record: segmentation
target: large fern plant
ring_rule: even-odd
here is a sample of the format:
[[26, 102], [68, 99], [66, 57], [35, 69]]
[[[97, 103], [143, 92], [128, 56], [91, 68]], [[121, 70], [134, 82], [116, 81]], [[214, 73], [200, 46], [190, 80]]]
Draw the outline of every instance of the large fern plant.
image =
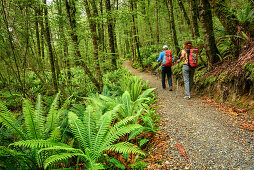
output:
[[[41, 97], [42, 96], [38, 95], [36, 106], [34, 107], [29, 100], [25, 99], [23, 101], [23, 105], [22, 109], [23, 113], [23, 121], [19, 124], [18, 118], [14, 117], [14, 114], [11, 112], [0, 102], [0, 122], [14, 133], [18, 140], [24, 141], [39, 140], [44, 140], [48, 139], [55, 140], [60, 139], [61, 135], [60, 129], [59, 127], [63, 113], [66, 108], [68, 104], [69, 100], [64, 103], [60, 109], [58, 108], [59, 94], [57, 94], [50, 107], [49, 111], [45, 117], [43, 114], [43, 110]], [[40, 167], [40, 161], [38, 158], [37, 152], [40, 148], [39, 146], [31, 149], [32, 150], [25, 151], [34, 161], [36, 167]]]
[[73, 157], [77, 157], [79, 161], [85, 161], [87, 169], [102, 169], [104, 165], [100, 162], [100, 158], [102, 158], [104, 152], [109, 150], [114, 151], [121, 153], [134, 153], [144, 155], [146, 154], [143, 151], [139, 149], [139, 147], [131, 143], [125, 141], [117, 143], [121, 136], [123, 136], [134, 131], [142, 126], [138, 124], [129, 124], [129, 122], [136, 118], [134, 117], [136, 116], [128, 117], [114, 124], [111, 123], [115, 118], [119, 108], [118, 106], [102, 115], [101, 113], [97, 113], [91, 106], [88, 106], [83, 114], [78, 114], [82, 115], [82, 119], [78, 117], [78, 115], [72, 112], [69, 112], [68, 117], [69, 121], [69, 125], [73, 134], [79, 143], [81, 149], [76, 149], [69, 146], [65, 144], [51, 141], [47, 140], [34, 140], [19, 142], [14, 143], [14, 145], [32, 148], [39, 146], [43, 148], [39, 151], [40, 156], [43, 152], [43, 155], [52, 155], [44, 160], [44, 168], [52, 167], [58, 163], [65, 161]]

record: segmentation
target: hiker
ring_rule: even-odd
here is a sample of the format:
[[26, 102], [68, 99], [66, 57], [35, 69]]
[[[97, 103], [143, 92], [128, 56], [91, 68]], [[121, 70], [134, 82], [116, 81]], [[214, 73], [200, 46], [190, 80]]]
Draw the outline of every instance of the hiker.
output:
[[163, 52], [161, 52], [157, 61], [158, 62], [162, 61], [161, 66], [162, 81], [162, 85], [163, 89], [166, 89], [165, 80], [166, 74], [167, 76], [169, 87], [169, 91], [172, 91], [173, 90], [172, 83], [172, 73], [171, 69], [172, 63], [174, 60], [172, 53], [169, 49], [168, 51], [168, 47], [169, 46], [165, 45], [163, 47]]
[[183, 69], [182, 67], [183, 73], [184, 82], [185, 92], [185, 99], [189, 99], [191, 98], [190, 93], [191, 89], [193, 85], [193, 80], [195, 69], [196, 66], [197, 68], [197, 61], [198, 53], [198, 49], [196, 49], [192, 46], [192, 42], [190, 41], [185, 41], [184, 44], [184, 49], [182, 50], [180, 59], [177, 61], [180, 62], [183, 60]]

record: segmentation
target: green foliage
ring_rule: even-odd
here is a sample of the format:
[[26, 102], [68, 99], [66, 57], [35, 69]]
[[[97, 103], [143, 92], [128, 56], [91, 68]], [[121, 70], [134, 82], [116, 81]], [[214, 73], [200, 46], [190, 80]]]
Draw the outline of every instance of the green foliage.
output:
[[217, 79], [217, 77], [213, 75], [212, 75], [208, 77], [207, 78], [200, 82], [200, 86], [205, 87], [209, 85], [212, 85]]
[[248, 3], [246, 6], [246, 8], [240, 9], [239, 9], [237, 13], [237, 17], [239, 21], [239, 23], [242, 27], [248, 31], [252, 31], [254, 28], [254, 9], [252, 9], [250, 4]]
[[252, 64], [245, 64], [243, 68], [245, 73], [244, 77], [247, 79], [251, 79], [249, 80], [254, 81], [254, 63], [250, 63]]
[[[36, 107], [34, 107], [29, 100], [25, 99], [23, 101], [23, 105], [24, 125], [21, 120], [20, 123], [17, 118], [15, 118], [11, 112], [0, 102], [0, 121], [4, 126], [12, 131], [21, 141], [15, 142], [10, 146], [29, 148], [26, 151], [26, 155], [34, 162], [36, 167], [41, 167], [40, 161], [38, 158], [37, 149], [44, 147], [48, 147], [55, 144], [53, 140], [60, 140], [61, 136], [61, 129], [58, 127], [63, 119], [63, 112], [69, 104], [70, 100], [68, 98], [59, 110], [58, 107], [59, 94], [57, 94], [53, 102], [50, 107], [49, 112], [46, 117], [43, 116], [43, 112], [41, 96], [38, 95]], [[49, 141], [44, 139], [51, 139]]]
[[18, 152], [15, 151], [11, 149], [7, 148], [3, 146], [0, 146], [0, 169], [12, 170], [13, 169], [28, 169], [32, 167], [33, 162], [32, 162], [27, 158], [25, 154]]

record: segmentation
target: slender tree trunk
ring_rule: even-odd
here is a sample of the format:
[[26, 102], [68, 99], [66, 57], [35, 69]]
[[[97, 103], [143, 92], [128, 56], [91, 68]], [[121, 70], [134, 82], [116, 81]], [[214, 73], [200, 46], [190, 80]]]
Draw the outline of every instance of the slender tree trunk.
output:
[[138, 30], [138, 26], [136, 26], [136, 21], [138, 20], [137, 15], [137, 2], [135, 1], [133, 1], [134, 12], [133, 16], [134, 14], [134, 21], [133, 19], [134, 24], [134, 28], [135, 36], [134, 35], [137, 52], [137, 55], [139, 64], [143, 67], [142, 64], [142, 60], [140, 54], [140, 43], [139, 38], [138, 34], [139, 36]]
[[135, 33], [136, 32], [135, 29], [135, 18], [133, 12], [134, 12], [133, 1], [134, 0], [130, 0], [130, 6], [132, 14], [131, 17], [131, 33], [132, 47], [132, 51], [133, 55], [132, 62], [135, 62], [136, 60], [136, 52]]
[[[3, 15], [3, 19], [5, 23], [7, 32], [8, 34], [8, 38], [12, 51], [14, 59], [15, 66], [17, 70], [17, 77], [18, 81], [20, 84], [21, 91], [23, 92], [23, 96], [25, 94], [24, 87], [21, 79], [21, 75], [19, 65], [15, 51], [15, 47], [13, 43], [14, 41], [12, 35], [10, 31], [10, 27], [11, 29], [12, 27], [15, 38], [18, 38], [16, 34], [16, 32], [10, 21], [10, 20], [7, 9], [6, 8], [6, 1], [4, 0], [2, 0], [2, 5], [1, 3], [2, 7]], [[21, 43], [18, 41], [19, 46], [21, 47]], [[23, 48], [19, 49], [22, 50], [23, 50]]]
[[58, 6], [59, 22], [59, 30], [61, 42], [63, 48], [63, 52], [65, 60], [64, 59], [67, 70], [67, 82], [68, 88], [69, 86], [72, 92], [71, 72], [70, 67], [71, 67], [69, 58], [68, 49], [68, 43], [66, 39], [63, 25], [64, 23], [62, 11], [62, 0], [58, 0], [56, 1]]
[[179, 6], [184, 16], [186, 22], [189, 27], [191, 27], [191, 25], [189, 17], [186, 11], [182, 2], [182, 0], [177, 0]]
[[111, 52], [112, 58], [112, 62], [113, 70], [117, 69], [117, 61], [116, 63], [117, 55], [115, 49], [114, 32], [113, 21], [112, 16], [111, 5], [110, 0], [105, 0], [105, 5], [107, 13], [107, 18], [108, 32], [109, 44]]
[[40, 40], [42, 41], [40, 41], [41, 47], [41, 55], [43, 61], [45, 57], [44, 46], [44, 28], [43, 13], [42, 15], [43, 11], [43, 8], [41, 7], [39, 7], [39, 17], [40, 15], [39, 22], [41, 30], [41, 36]]
[[159, 42], [159, 33], [158, 20], [158, 2], [157, 1], [159, 0], [155, 0], [155, 12], [156, 26], [156, 43], [158, 46]]
[[197, 0], [189, 0], [190, 11], [191, 25], [192, 30], [194, 39], [197, 40], [198, 37], [200, 36], [198, 26], [198, 13], [197, 4]]
[[211, 8], [210, 4], [208, 0], [199, 0], [199, 9], [200, 21], [202, 26], [202, 30], [204, 39], [204, 44], [208, 61], [208, 68], [211, 69], [214, 63], [218, 62], [219, 60], [219, 56], [218, 58], [219, 52], [216, 45], [215, 40], [213, 28], [213, 24], [212, 17]]
[[[84, 67], [85, 72], [88, 76], [90, 79], [98, 89], [100, 92], [102, 88], [101, 87], [100, 82], [96, 80], [92, 73], [89, 69], [85, 62], [81, 61], [82, 57], [78, 47], [79, 46], [77, 33], [76, 32], [76, 22], [75, 13], [76, 15], [75, 1], [71, 1], [71, 4], [69, 4], [68, 0], [65, 0], [65, 2], [66, 10], [69, 22], [70, 27], [71, 29], [70, 33], [72, 40], [74, 44], [74, 47], [77, 59], [76, 64], [78, 65], [82, 65], [83, 69]], [[98, 46], [97, 47], [98, 49]]]
[[86, 13], [89, 21], [89, 26], [92, 36], [93, 43], [94, 59], [97, 64], [96, 66], [96, 70], [98, 79], [99, 87], [99, 91], [102, 92], [103, 88], [103, 84], [101, 70], [100, 66], [99, 51], [98, 40], [96, 24], [94, 18], [98, 17], [99, 16], [94, 16], [91, 12], [89, 5], [88, 0], [84, 0], [85, 4]]
[[46, 0], [44, 0], [44, 5], [45, 3], [46, 7], [44, 7], [45, 25], [46, 39], [48, 47], [49, 52], [49, 56], [51, 68], [52, 76], [53, 86], [56, 93], [58, 91], [57, 76], [56, 78], [55, 64], [53, 50], [51, 42], [50, 30], [49, 25], [48, 12], [47, 7]]
[[239, 38], [236, 37], [237, 33], [237, 27], [239, 24], [239, 22], [235, 15], [231, 12], [226, 2], [226, 0], [219, 0], [213, 1], [215, 0], [210, 0], [211, 3], [215, 11], [215, 13], [219, 19], [221, 23], [225, 29], [228, 35], [232, 35], [231, 39], [232, 43], [232, 47], [231, 47], [233, 54], [236, 58], [238, 57], [241, 49], [239, 41]]
[[[100, 31], [101, 39], [102, 47], [103, 51], [106, 51], [105, 41], [104, 34], [104, 23], [102, 19], [101, 24], [101, 29], [98, 31]], [[103, 0], [101, 0], [100, 3], [100, 12], [101, 16], [105, 15], [103, 13]]]
[[40, 41], [39, 28], [38, 24], [39, 26], [38, 21], [38, 7], [35, 7], [35, 18], [36, 16], [35, 20], [35, 24], [36, 38], [37, 42], [36, 40], [37, 44], [37, 48], [38, 56], [41, 60], [41, 52]]
[[175, 26], [174, 18], [173, 7], [172, 0], [165, 0], [165, 5], [166, 3], [168, 13], [170, 20], [170, 24], [172, 32], [172, 36], [173, 42], [177, 56], [178, 55], [180, 54], [180, 48], [179, 48], [177, 36]]

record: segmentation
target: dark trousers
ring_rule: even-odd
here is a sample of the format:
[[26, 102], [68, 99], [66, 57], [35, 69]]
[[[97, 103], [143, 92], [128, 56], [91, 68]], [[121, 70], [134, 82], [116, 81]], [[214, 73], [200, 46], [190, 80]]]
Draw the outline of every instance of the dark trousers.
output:
[[166, 87], [165, 82], [166, 74], [167, 76], [169, 87], [173, 86], [172, 85], [172, 76], [171, 67], [163, 67], [161, 68], [162, 80], [162, 86], [165, 90]]

